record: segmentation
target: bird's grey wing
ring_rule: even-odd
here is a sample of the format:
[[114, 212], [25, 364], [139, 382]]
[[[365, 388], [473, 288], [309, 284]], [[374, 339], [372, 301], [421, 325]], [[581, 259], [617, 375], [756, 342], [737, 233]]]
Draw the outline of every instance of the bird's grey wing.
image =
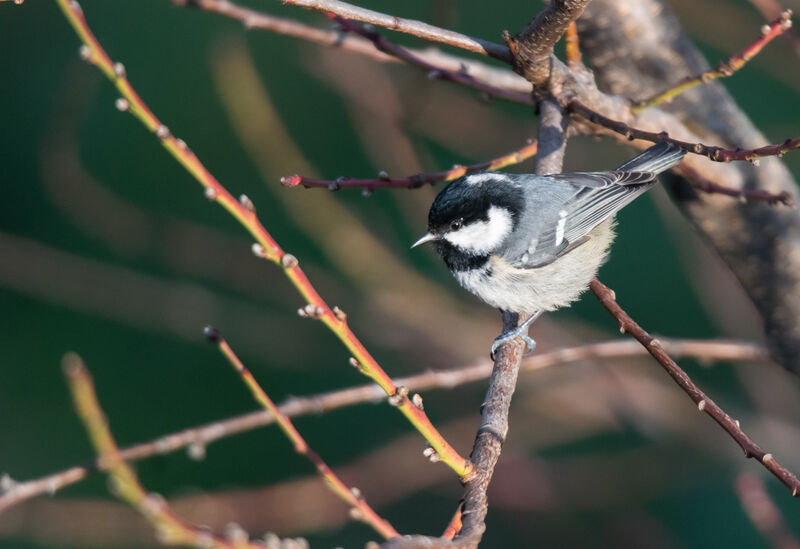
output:
[[546, 265], [585, 242], [588, 233], [654, 184], [656, 175], [650, 172], [606, 171], [554, 175], [539, 179], [535, 185], [526, 188], [529, 195], [527, 217], [518, 228], [517, 242], [523, 242], [506, 259], [514, 266], [522, 268], [536, 268]]

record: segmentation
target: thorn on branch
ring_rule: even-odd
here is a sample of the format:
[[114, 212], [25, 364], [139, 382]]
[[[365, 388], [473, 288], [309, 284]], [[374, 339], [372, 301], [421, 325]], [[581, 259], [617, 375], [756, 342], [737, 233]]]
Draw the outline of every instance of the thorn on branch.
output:
[[120, 97], [121, 98], [117, 98], [115, 102], [115, 106], [120, 112], [124, 112], [128, 110], [130, 106], [129, 102], [126, 98]]
[[293, 255], [289, 253], [284, 253], [281, 259], [281, 266], [285, 269], [291, 269], [296, 268], [299, 264], [299, 260]]

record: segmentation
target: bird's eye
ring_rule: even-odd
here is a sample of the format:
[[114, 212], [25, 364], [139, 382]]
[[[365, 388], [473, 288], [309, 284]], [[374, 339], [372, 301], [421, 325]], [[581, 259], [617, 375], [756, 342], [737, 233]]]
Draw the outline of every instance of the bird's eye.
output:
[[460, 229], [462, 227], [463, 223], [463, 219], [459, 217], [459, 219], [452, 221], [450, 225], [450, 230], [452, 231], [456, 231]]

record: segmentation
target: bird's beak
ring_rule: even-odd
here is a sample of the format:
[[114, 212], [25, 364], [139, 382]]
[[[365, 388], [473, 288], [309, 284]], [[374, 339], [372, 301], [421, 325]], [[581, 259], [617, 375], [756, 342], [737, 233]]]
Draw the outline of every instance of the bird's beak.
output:
[[412, 249], [422, 244], [439, 239], [439, 237], [429, 232], [424, 235], [411, 246]]

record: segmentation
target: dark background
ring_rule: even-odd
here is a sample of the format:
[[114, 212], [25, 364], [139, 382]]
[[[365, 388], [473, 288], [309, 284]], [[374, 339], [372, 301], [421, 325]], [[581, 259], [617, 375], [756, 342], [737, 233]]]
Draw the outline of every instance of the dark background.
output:
[[[99, 397], [121, 446], [257, 408], [240, 382], [200, 333], [205, 323], [219, 327], [275, 400], [365, 383], [347, 363], [348, 353], [324, 326], [294, 314], [303, 301], [276, 267], [252, 257], [248, 235], [224, 211], [204, 199], [201, 188], [136, 120], [115, 110], [116, 89], [76, 55], [80, 43], [53, 1], [29, 0], [20, 6], [0, 2], [0, 472], [24, 481], [87, 460], [93, 453], [71, 404], [58, 364], [66, 351], [80, 352], [95, 378]], [[265, 226], [285, 249], [295, 254], [325, 300], [346, 310], [353, 329], [392, 377], [467, 364], [483, 357], [499, 327], [499, 316], [460, 289], [432, 251], [407, 248], [422, 231], [434, 189], [381, 191], [366, 199], [359, 192], [287, 189], [277, 182], [282, 174], [374, 176], [381, 168], [396, 176], [486, 160], [514, 150], [536, 135], [536, 120], [525, 106], [481, 102], [472, 91], [429, 80], [417, 68], [385, 64], [261, 31], [244, 31], [241, 25], [213, 14], [174, 7], [168, 0], [82, 1], [90, 25], [112, 59], [124, 62], [131, 82], [148, 105], [232, 193], [250, 195]], [[743, 460], [739, 449], [647, 359], [571, 365], [522, 375], [511, 418], [512, 428], [492, 491], [485, 547], [523, 546], [533, 539], [539, 547], [769, 547], [742, 510], [735, 486], [742, 472], [760, 477], [795, 535], [800, 536], [797, 501], [756, 463]], [[227, 505], [249, 491], [260, 497], [239, 520], [255, 537], [269, 531], [308, 538], [313, 547], [358, 547], [376, 535], [363, 524], [347, 522], [343, 504], [329, 497], [309, 466], [273, 427], [215, 442], [201, 462], [179, 453], [144, 460], [135, 465], [146, 487], [182, 504], [185, 517], [222, 529]], [[658, 189], [623, 211], [612, 260], [600, 273], [631, 315], [652, 332], [667, 336], [760, 338], [759, 322], [735, 282]], [[461, 487], [443, 465], [430, 465], [422, 456], [424, 442], [394, 410], [381, 403], [296, 420], [298, 428], [334, 468], [342, 468], [401, 533], [439, 534], [455, 509]], [[108, 494], [103, 475], [0, 514], [0, 547], [156, 547], [148, 526]], [[771, 363], [700, 365], [686, 359], [680, 363], [754, 438], [796, 472], [800, 467], [800, 382]], [[725, 85], [773, 143], [800, 134], [800, 62], [788, 41], [779, 39]], [[501, 30], [520, 28], [540, 6], [515, 0], [490, 9], [484, 2], [367, 1], [362, 5], [499, 42]], [[681, 0], [671, 4], [698, 45], [714, 64], [752, 42], [764, 20], [747, 2]], [[590, 295], [568, 310], [548, 315], [533, 330], [541, 350], [618, 336], [613, 322]], [[461, 453], [469, 453], [485, 382], [425, 395], [426, 411]], [[610, 142], [581, 138], [569, 142], [566, 170], [610, 168], [634, 153]], [[329, 25], [319, 14], [264, 1], [250, 4], [281, 16]], [[424, 46], [417, 40], [385, 33], [402, 44]], [[784, 159], [799, 174], [800, 152]], [[201, 500], [203, 493], [231, 498]], [[533, 170], [532, 160], [513, 170]]]

